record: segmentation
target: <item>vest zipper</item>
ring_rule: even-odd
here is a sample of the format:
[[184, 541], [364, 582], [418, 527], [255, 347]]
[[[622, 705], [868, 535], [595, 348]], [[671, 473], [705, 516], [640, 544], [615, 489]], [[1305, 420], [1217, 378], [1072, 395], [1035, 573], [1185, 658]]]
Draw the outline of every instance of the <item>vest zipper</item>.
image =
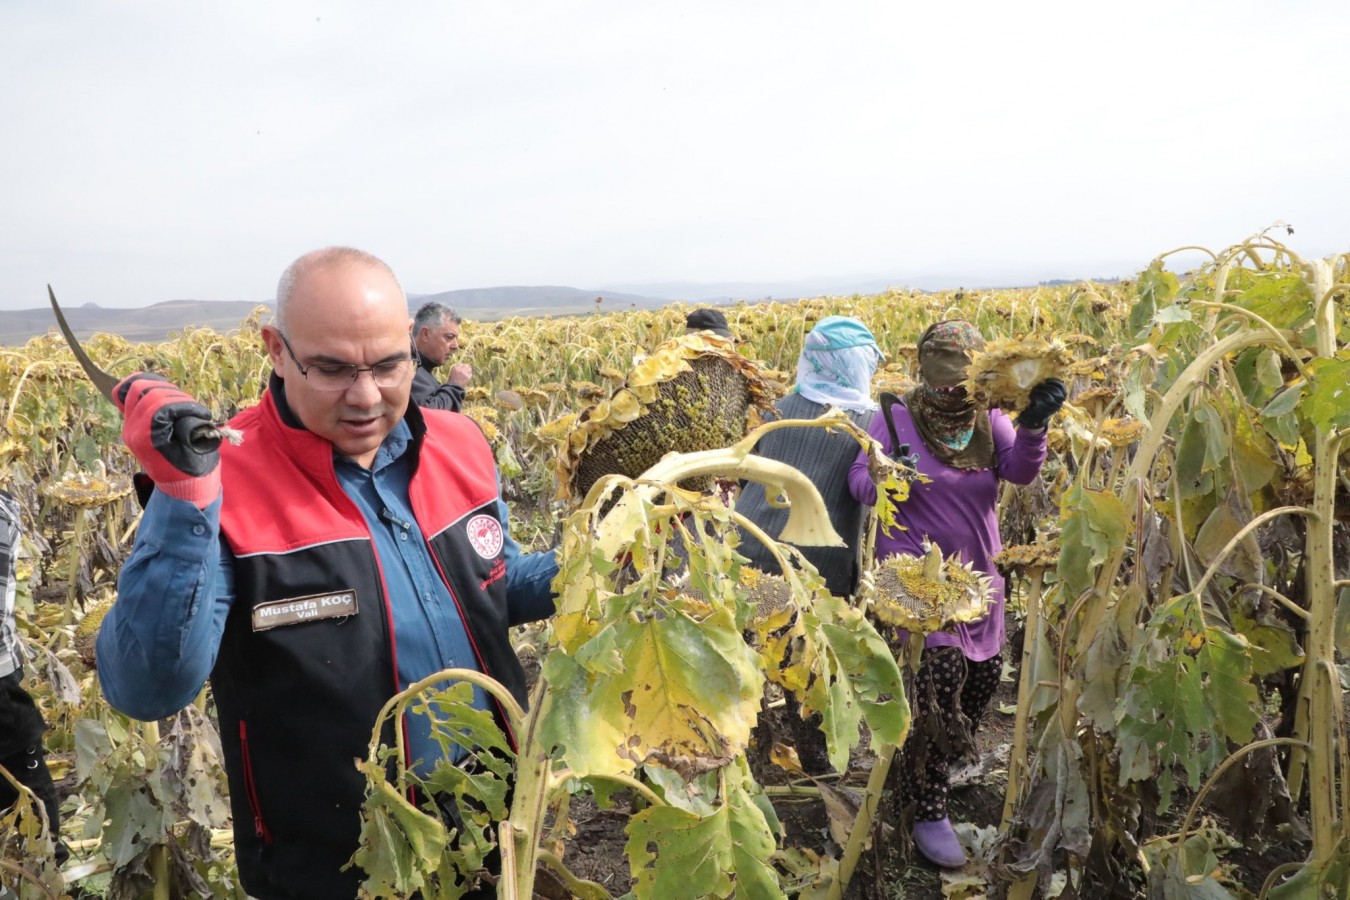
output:
[[267, 844], [271, 844], [271, 835], [262, 817], [261, 808], [259, 803], [246, 730], [246, 723], [242, 718], [239, 723], [239, 731], [244, 779], [248, 802], [253, 814], [256, 835]]

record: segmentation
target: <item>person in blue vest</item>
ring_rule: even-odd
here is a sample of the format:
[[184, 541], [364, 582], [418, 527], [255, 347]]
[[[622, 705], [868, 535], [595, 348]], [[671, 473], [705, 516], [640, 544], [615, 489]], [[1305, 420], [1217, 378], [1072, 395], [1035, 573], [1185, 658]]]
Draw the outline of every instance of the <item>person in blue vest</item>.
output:
[[[364, 783], [352, 760], [364, 756], [376, 714], [391, 694], [449, 666], [479, 670], [500, 682], [523, 704], [526, 680], [508, 639], [508, 627], [553, 613], [554, 553], [524, 554], [511, 538], [492, 453], [475, 422], [457, 413], [420, 408], [408, 400], [416, 361], [405, 295], [389, 266], [367, 252], [341, 247], [315, 251], [298, 258], [280, 278], [275, 320], [262, 331], [274, 371], [259, 403], [230, 419], [244, 441], [203, 455], [173, 441], [173, 422], [184, 415], [211, 417], [194, 399], [156, 375], [135, 374], [117, 385], [114, 398], [125, 415], [123, 439], [156, 484], [97, 642], [97, 666], [104, 693], [114, 707], [136, 718], [155, 721], [190, 703], [209, 676], [219, 719], [233, 817], [236, 854], [243, 888], [259, 900], [355, 897], [363, 875], [357, 867], [342, 871], [357, 846]], [[425, 774], [444, 756], [422, 716], [404, 719], [409, 763]], [[478, 689], [474, 702], [505, 720], [495, 701]], [[458, 763], [466, 752], [456, 746], [449, 761]]]

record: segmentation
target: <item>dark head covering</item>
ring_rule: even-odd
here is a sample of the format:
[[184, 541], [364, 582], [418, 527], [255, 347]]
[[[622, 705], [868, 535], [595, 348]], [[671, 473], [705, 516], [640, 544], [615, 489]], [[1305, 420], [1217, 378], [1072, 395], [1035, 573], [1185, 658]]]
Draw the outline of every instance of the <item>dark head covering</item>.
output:
[[686, 319], [686, 327], [688, 331], [711, 331], [730, 340], [735, 340], [724, 314], [718, 310], [703, 308], [689, 313]]
[[917, 344], [921, 383], [905, 395], [905, 403], [929, 452], [942, 463], [957, 469], [979, 470], [991, 468], [994, 461], [994, 448], [988, 411], [977, 408], [970, 400], [961, 385], [970, 361], [970, 352], [984, 348], [984, 338], [972, 324], [959, 320], [947, 320], [928, 326]]

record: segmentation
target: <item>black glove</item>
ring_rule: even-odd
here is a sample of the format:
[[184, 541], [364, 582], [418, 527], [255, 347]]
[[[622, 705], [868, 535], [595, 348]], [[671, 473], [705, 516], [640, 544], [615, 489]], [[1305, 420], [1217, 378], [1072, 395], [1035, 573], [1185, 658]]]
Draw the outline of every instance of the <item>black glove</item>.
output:
[[1050, 418], [1061, 409], [1067, 397], [1067, 390], [1063, 382], [1057, 378], [1049, 378], [1032, 387], [1028, 404], [1018, 417], [1017, 422], [1019, 427], [1039, 430], [1045, 428]]
[[919, 463], [919, 457], [917, 453], [912, 453], [909, 443], [902, 443], [897, 450], [893, 451], [891, 455], [892, 460], [912, 470], [916, 470]]

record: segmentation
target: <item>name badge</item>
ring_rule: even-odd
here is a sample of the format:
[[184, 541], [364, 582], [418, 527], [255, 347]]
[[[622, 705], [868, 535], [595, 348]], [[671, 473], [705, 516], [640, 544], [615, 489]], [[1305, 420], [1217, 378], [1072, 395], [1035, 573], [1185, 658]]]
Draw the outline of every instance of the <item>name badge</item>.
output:
[[341, 618], [358, 613], [356, 591], [349, 590], [340, 592], [319, 594], [268, 602], [256, 605], [252, 611], [252, 629], [257, 632], [277, 627], [297, 624], [324, 619]]

